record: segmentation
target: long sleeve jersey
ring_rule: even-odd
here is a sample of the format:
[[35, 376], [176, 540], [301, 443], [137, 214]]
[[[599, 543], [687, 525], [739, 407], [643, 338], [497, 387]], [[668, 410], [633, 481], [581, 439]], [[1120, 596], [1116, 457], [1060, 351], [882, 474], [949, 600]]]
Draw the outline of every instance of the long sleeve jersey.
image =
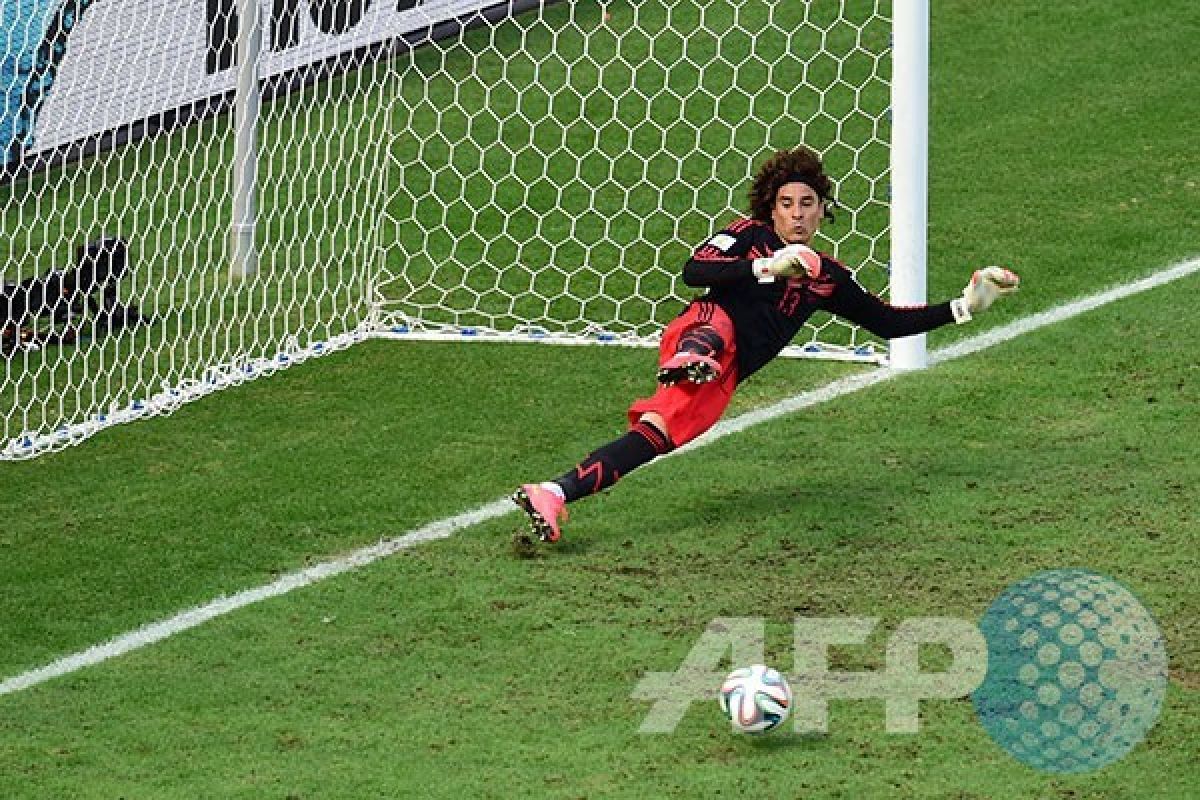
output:
[[821, 310], [840, 316], [887, 340], [928, 331], [954, 321], [949, 302], [930, 306], [898, 307], [887, 304], [858, 284], [851, 272], [837, 260], [821, 252], [821, 272], [816, 278], [801, 276], [762, 281], [753, 274], [752, 259], [768, 256], [786, 245], [769, 225], [752, 219], [737, 219], [700, 246], [682, 269], [687, 286], [708, 288], [702, 299], [718, 304], [729, 316], [735, 329], [739, 383], [773, 359], [790, 341], [814, 312]]

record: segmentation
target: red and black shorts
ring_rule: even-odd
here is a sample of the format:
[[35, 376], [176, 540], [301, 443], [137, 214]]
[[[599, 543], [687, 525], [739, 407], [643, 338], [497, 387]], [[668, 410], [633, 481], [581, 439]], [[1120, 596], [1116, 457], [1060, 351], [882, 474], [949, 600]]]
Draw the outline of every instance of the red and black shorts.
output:
[[736, 345], [732, 321], [720, 307], [710, 301], [695, 301], [665, 328], [660, 344], [658, 362], [660, 367], [677, 352], [678, 343], [683, 334], [698, 326], [707, 325], [715, 329], [725, 345], [716, 358], [721, 367], [720, 378], [700, 385], [684, 381], [669, 387], [660, 386], [651, 397], [635, 400], [628, 412], [630, 425], [635, 425], [646, 412], [658, 413], [665, 420], [668, 435], [675, 446], [681, 446], [696, 438], [714, 425], [727, 408], [737, 384]]

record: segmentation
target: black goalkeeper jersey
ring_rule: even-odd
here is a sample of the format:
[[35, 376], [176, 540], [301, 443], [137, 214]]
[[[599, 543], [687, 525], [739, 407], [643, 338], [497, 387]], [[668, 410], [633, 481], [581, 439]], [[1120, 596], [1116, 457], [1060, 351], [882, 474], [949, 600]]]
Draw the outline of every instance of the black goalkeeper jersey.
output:
[[764, 281], [753, 275], [752, 260], [770, 255], [786, 245], [769, 225], [752, 219], [738, 219], [700, 246], [682, 269], [687, 286], [708, 288], [701, 300], [713, 301], [728, 314], [735, 328], [739, 382], [747, 378], [776, 356], [790, 341], [814, 312], [821, 310], [836, 314], [887, 340], [928, 331], [954, 321], [949, 302], [931, 306], [893, 307], [864, 289], [845, 266], [828, 255], [821, 253], [821, 274], [815, 278], [804, 277], [776, 278]]

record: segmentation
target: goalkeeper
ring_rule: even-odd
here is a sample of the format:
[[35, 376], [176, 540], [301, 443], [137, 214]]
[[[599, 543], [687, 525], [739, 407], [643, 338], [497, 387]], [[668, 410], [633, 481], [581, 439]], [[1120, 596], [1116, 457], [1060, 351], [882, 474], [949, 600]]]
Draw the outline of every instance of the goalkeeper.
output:
[[517, 489], [512, 499], [529, 517], [531, 534], [544, 541], [558, 541], [566, 504], [604, 490], [631, 471], [701, 435], [719, 420], [738, 385], [778, 355], [815, 311], [827, 311], [865, 328], [880, 338], [891, 339], [923, 333], [952, 322], [963, 324], [1017, 287], [1020, 279], [1006, 268], [988, 267], [975, 271], [961, 296], [933, 306], [891, 307], [859, 285], [849, 270], [835, 259], [808, 247], [823, 221], [833, 219], [832, 184], [817, 153], [803, 146], [774, 153], [759, 169], [749, 190], [750, 217], [737, 219], [700, 246], [682, 269], [685, 284], [706, 289], [704, 295], [690, 303], [663, 333], [659, 350], [658, 389], [651, 397], [635, 400], [628, 412], [630, 428], [624, 435], [596, 450], [554, 481], [526, 484]]

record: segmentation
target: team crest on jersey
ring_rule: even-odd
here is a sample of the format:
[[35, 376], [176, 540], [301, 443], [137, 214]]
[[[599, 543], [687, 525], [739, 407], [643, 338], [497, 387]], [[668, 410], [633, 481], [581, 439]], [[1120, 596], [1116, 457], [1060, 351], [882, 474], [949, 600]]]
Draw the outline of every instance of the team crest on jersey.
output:
[[723, 252], [727, 252], [730, 247], [735, 243], [736, 238], [728, 234], [722, 233], [716, 235], [710, 240], [710, 244]]

